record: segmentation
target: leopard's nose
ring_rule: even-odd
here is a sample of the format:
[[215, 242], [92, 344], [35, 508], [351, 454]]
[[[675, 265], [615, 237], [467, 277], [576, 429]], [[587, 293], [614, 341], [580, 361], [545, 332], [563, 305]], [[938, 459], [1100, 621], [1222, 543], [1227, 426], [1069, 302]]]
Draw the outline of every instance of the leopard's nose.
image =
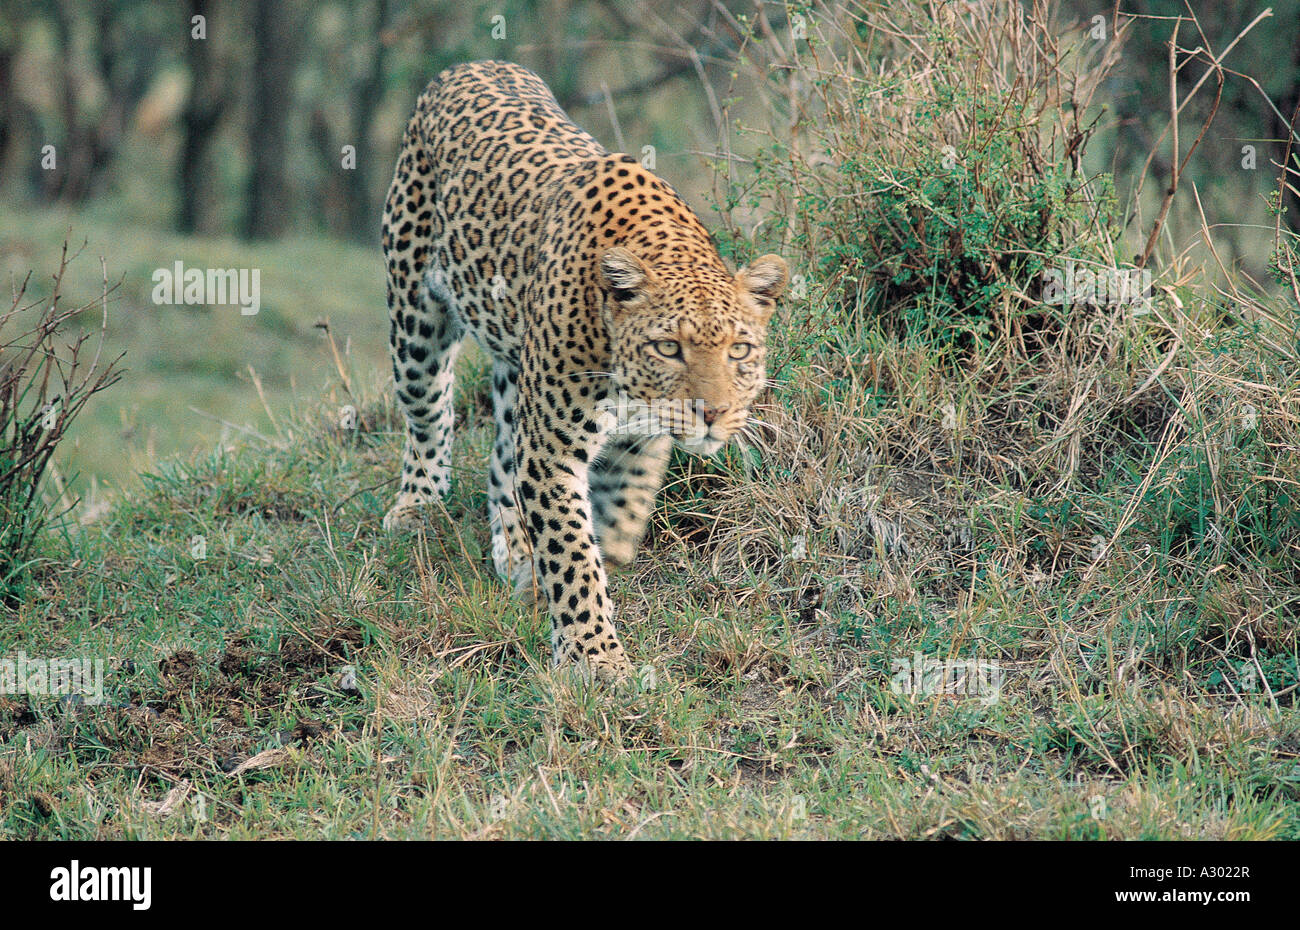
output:
[[726, 412], [727, 407], [720, 407], [702, 406], [700, 410], [702, 418], [706, 424], [711, 426], [720, 415]]

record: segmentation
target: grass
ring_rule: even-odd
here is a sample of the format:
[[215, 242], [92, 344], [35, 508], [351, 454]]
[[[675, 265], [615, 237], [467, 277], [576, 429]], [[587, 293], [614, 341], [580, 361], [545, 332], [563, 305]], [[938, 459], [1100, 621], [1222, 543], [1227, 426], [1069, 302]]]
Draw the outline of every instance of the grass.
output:
[[[164, 463], [95, 519], [50, 536], [27, 597], [2, 616], [3, 655], [102, 657], [106, 664], [103, 706], [32, 694], [0, 697], [0, 835], [9, 838], [537, 838], [1300, 838], [1300, 716], [1296, 712], [1296, 508], [1253, 489], [1298, 450], [1277, 443], [1298, 395], [1294, 374], [1257, 393], [1255, 433], [1223, 447], [1223, 416], [1172, 390], [1185, 380], [1203, 401], [1226, 383], [1259, 383], [1260, 343], [1234, 343], [1212, 372], [1200, 370], [1231, 332], [1202, 345], [1189, 340], [1149, 395], [1070, 436], [1040, 372], [954, 365], [903, 339], [868, 333], [855, 352], [788, 366], [764, 414], [775, 438], [712, 460], [676, 459], [645, 550], [613, 586], [624, 639], [644, 686], [611, 694], [547, 669], [546, 620], [517, 604], [491, 573], [482, 470], [491, 438], [482, 357], [462, 359], [456, 480], [450, 499], [417, 536], [387, 536], [379, 529], [401, 441], [381, 375], [354, 360], [316, 398], [271, 417], [248, 414], [254, 435]], [[1003, 680], [996, 696], [894, 693], [895, 664], [914, 655], [993, 663]], [[337, 409], [358, 403], [358, 430], [339, 429]], [[1155, 350], [1130, 333], [1135, 368]], [[799, 351], [793, 325], [779, 337]]]
[[[72, 442], [59, 457], [59, 472], [79, 490], [138, 487], [137, 475], [170, 456], [246, 434], [264, 410], [263, 394], [276, 415], [299, 403], [312, 404], [326, 388], [335, 367], [316, 322], [328, 320], [340, 350], [367, 369], [387, 366], [382, 268], [375, 264], [375, 251], [323, 238], [298, 237], [257, 245], [199, 236], [185, 237], [121, 218], [112, 200], [83, 211], [33, 209], [10, 203], [0, 214], [0, 274], [21, 276], [33, 268], [32, 296], [48, 293], [49, 281], [38, 276], [57, 263], [58, 252], [71, 227], [71, 246], [85, 246], [68, 273], [67, 290], [78, 295], [96, 295], [102, 289], [100, 256], [121, 286], [110, 301], [106, 358], [125, 351], [123, 387], [88, 408], [71, 429]], [[262, 303], [257, 315], [243, 317], [237, 307], [155, 305], [152, 300], [154, 269], [172, 267], [177, 260], [191, 268], [260, 268]]]
[[[1207, 225], [1192, 231], [1216, 262], [1160, 247], [1152, 297], [1146, 304], [1039, 306], [1019, 266], [998, 271], [1003, 289], [979, 289], [1002, 252], [1060, 260], [1018, 226], [1019, 247], [981, 239], [963, 278], [963, 237], [914, 238], [898, 218], [932, 231], [933, 199], [965, 188], [926, 182], [925, 202], [879, 221], [854, 216], [875, 176], [838, 173], [834, 162], [757, 159], [746, 198], [790, 194], [785, 254], [810, 280], [780, 310], [758, 434], [709, 461], [675, 456], [642, 553], [611, 585], [623, 642], [639, 672], [637, 687], [610, 692], [548, 669], [547, 619], [515, 602], [491, 573], [483, 469], [492, 438], [483, 355], [461, 356], [453, 493], [415, 536], [382, 533], [401, 441], [386, 383], [376, 255], [304, 239], [263, 247], [133, 232], [110, 207], [86, 217], [86, 226], [128, 277], [118, 340], [136, 355], [119, 394], [155, 432], [159, 453], [108, 465], [125, 490], [47, 535], [21, 599], [0, 606], [0, 656], [87, 657], [105, 661], [104, 704], [34, 694], [0, 696], [0, 836], [14, 838], [503, 838], [1300, 839], [1300, 383], [1294, 286], [1270, 290], [1219, 264]], [[262, 267], [264, 309], [255, 320], [148, 305], [148, 272], [179, 257], [189, 265]], [[796, 121], [891, 170], [901, 150], [935, 171], [927, 133], [885, 133], [817, 79], [827, 118]], [[22, 268], [63, 238], [64, 218], [4, 218], [0, 251]], [[907, 326], [862, 296], [889, 274], [902, 245], [932, 284], [910, 291]], [[1088, 212], [1093, 240], [1063, 235], [1108, 271], [1140, 245]], [[892, 28], [881, 35], [973, 43], [991, 55], [999, 32], [965, 27], [951, 35]], [[848, 249], [843, 267], [878, 279], [818, 275], [822, 230]], [[111, 407], [88, 423], [82, 453], [120, 442]], [[908, 52], [896, 66], [981, 85], [982, 69], [934, 70]], [[850, 17], [842, 73], [867, 79]], [[741, 254], [750, 245], [727, 213], [745, 198], [725, 197], [725, 244]], [[966, 98], [942, 88], [944, 131]], [[974, 170], [987, 147], [964, 145], [974, 181], [1003, 176]], [[797, 65], [816, 77], [834, 38]], [[331, 317], [339, 362], [311, 322]], [[234, 426], [196, 428], [191, 406]], [[997, 72], [1017, 89], [1021, 73], [996, 54]], [[929, 113], [888, 94], [870, 105]], [[958, 330], [922, 327], [943, 308]], [[356, 406], [357, 429], [343, 428], [338, 412]]]

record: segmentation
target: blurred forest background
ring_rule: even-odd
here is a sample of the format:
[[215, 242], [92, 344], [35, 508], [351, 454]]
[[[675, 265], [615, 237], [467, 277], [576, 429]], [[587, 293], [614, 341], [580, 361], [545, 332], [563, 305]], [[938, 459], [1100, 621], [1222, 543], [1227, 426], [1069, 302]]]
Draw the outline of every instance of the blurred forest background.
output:
[[[538, 0], [318, 3], [289, 0], [0, 0], [0, 267], [8, 285], [32, 269], [34, 293], [48, 287], [64, 237], [87, 247], [67, 279], [77, 299], [99, 293], [102, 255], [111, 280], [123, 282], [110, 302], [108, 351], [126, 353], [124, 383], [88, 409], [58, 465], [65, 481], [78, 472], [94, 498], [101, 482], [123, 486], [162, 456], [269, 428], [275, 411], [318, 392], [337, 369], [318, 322], [326, 320], [351, 372], [381, 385], [387, 375], [378, 218], [404, 124], [421, 88], [447, 65], [478, 58], [513, 59], [539, 72], [574, 119], [609, 148], [639, 155], [652, 145], [657, 169], [713, 224], [710, 205], [724, 199], [708, 155], [722, 151], [742, 160], [753, 142], [743, 129], [792, 112], [781, 100], [799, 94], [797, 71], [781, 65], [800, 52], [789, 27], [800, 6], [748, 0], [637, 3], [626, 0]], [[1224, 61], [1231, 73], [1213, 123], [1188, 168], [1226, 264], [1263, 279], [1273, 224], [1264, 199], [1275, 187], [1289, 117], [1300, 99], [1300, 0], [1277, 0], [1266, 23], [1248, 33]], [[1114, 171], [1122, 204], [1168, 120], [1167, 20], [1188, 10], [1176, 0], [1128, 0], [1121, 10], [1146, 16], [1130, 28], [1120, 62], [1099, 95], [1109, 106], [1088, 152], [1090, 171]], [[261, 269], [262, 311], [245, 318], [233, 307], [157, 306], [150, 300], [152, 272], [181, 260], [187, 267]], [[1192, 4], [1211, 47], [1220, 51], [1265, 8], [1262, 4], [1197, 2]], [[1084, 28], [1111, 8], [1073, 1], [1060, 6], [1061, 28]], [[1177, 249], [1201, 222], [1180, 199], [1168, 227]], [[1150, 163], [1149, 212], [1171, 175], [1165, 146]], [[769, 79], [762, 85], [736, 59], [741, 46], [760, 50]], [[1214, 96], [1201, 94], [1183, 117], [1195, 129]], [[1257, 151], [1252, 167], [1243, 146]]]

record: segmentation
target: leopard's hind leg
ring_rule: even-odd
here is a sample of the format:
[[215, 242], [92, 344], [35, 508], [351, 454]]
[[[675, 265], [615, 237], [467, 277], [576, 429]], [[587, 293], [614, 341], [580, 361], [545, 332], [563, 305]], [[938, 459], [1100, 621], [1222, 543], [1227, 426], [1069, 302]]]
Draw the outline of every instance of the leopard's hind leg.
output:
[[422, 508], [449, 491], [454, 420], [453, 399], [454, 367], [464, 333], [448, 277], [439, 264], [436, 245], [441, 223], [435, 206], [432, 171], [408, 132], [407, 142], [388, 196], [383, 223], [383, 242], [387, 260], [387, 298], [390, 311], [390, 347], [397, 397], [406, 425], [400, 487], [395, 502], [384, 518], [384, 527], [390, 530], [411, 524], [422, 518]]
[[499, 577], [515, 585], [516, 592], [528, 602], [534, 599], [531, 548], [521, 522], [515, 493], [517, 389], [518, 371], [508, 360], [498, 358], [494, 361], [492, 373], [492, 394], [496, 432], [488, 473], [488, 502], [494, 567]]

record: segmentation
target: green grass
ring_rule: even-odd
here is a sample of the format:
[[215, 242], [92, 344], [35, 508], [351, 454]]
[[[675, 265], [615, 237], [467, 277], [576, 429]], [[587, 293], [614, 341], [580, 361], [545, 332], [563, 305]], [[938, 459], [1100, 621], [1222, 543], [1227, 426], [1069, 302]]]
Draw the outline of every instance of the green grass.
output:
[[[123, 353], [124, 381], [74, 422], [69, 445], [56, 463], [63, 477], [81, 476], [75, 487], [85, 491], [91, 481], [114, 488], [137, 487], [136, 475], [168, 457], [269, 428], [268, 417], [253, 376], [260, 380], [271, 411], [280, 416], [299, 403], [311, 404], [325, 391], [336, 368], [317, 321], [328, 319], [340, 352], [351, 356], [363, 371], [386, 369], [387, 335], [382, 270], [377, 251], [326, 239], [296, 238], [256, 245], [231, 240], [180, 236], [120, 219], [112, 202], [74, 213], [56, 209], [27, 210], [13, 203], [0, 212], [0, 272], [8, 283], [32, 270], [31, 297], [48, 295], [49, 279], [66, 235], [72, 248], [85, 247], [68, 272], [65, 299], [90, 300], [103, 291], [101, 256], [108, 268], [110, 284], [122, 283], [110, 298], [105, 357]], [[155, 305], [151, 300], [154, 269], [172, 267], [177, 260], [192, 268], [260, 268], [261, 308], [258, 314], [243, 317], [237, 307]], [[82, 324], [92, 330], [100, 324], [98, 308], [83, 314]]]
[[[1244, 518], [1231, 525], [1229, 549], [1196, 535], [1197, 515], [1234, 489], [1217, 465], [1209, 489], [1198, 485], [1197, 440], [1158, 458], [1158, 434], [1113, 441], [1102, 469], [1065, 494], [999, 465], [989, 419], [1006, 397], [944, 373], [963, 435], [949, 436], [921, 386], [901, 396], [855, 388], [853, 370], [793, 373], [767, 414], [787, 438], [820, 436], [816, 461], [779, 444], [715, 461], [676, 460], [645, 551], [613, 584], [624, 643], [651, 687], [611, 693], [549, 670], [546, 619], [514, 601], [491, 573], [482, 471], [490, 440], [481, 357], [463, 359], [454, 493], [419, 535], [387, 536], [380, 529], [401, 442], [381, 374], [350, 369], [355, 398], [334, 379], [316, 397], [232, 443], [164, 463], [95, 521], [50, 535], [25, 599], [0, 615], [1, 654], [104, 658], [106, 704], [92, 707], [34, 694], [0, 698], [0, 835], [9, 838], [412, 838], [1300, 838], [1300, 720], [1295, 709], [1295, 610], [1294, 543], [1287, 526]], [[919, 651], [928, 657], [995, 660], [1006, 677], [997, 699], [892, 693], [893, 662]], [[1137, 525], [1094, 563], [1094, 536], [1110, 536], [1134, 501], [1141, 515], [1183, 512], [1178, 533]], [[918, 370], [931, 363], [883, 340], [879, 358]], [[360, 406], [360, 430], [339, 430], [335, 412], [350, 399]], [[1268, 435], [1254, 449], [1253, 475], [1267, 470]], [[1247, 689], [1240, 673], [1255, 656], [1265, 674]], [[932, 529], [954, 523], [966, 528], [941, 543]], [[793, 536], [803, 535], [807, 558], [790, 555]], [[342, 687], [350, 665], [357, 689]]]

